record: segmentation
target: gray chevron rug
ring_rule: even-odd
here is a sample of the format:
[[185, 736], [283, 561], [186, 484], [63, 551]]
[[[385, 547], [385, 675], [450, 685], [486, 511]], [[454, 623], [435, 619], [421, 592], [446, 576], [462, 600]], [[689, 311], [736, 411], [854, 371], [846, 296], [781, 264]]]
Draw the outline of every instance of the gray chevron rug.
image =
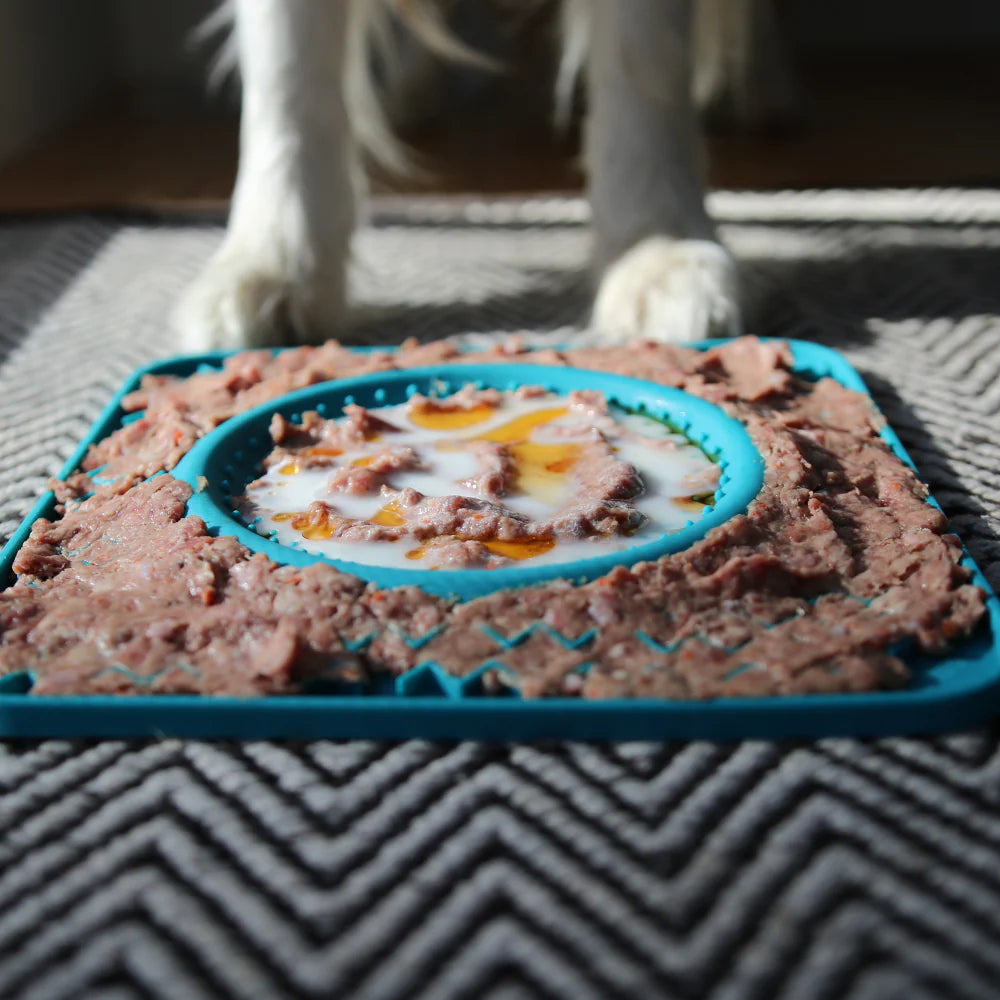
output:
[[[935, 1000], [1000, 997], [1000, 725], [941, 738], [736, 744], [508, 745], [345, 742], [286, 744], [16, 742], [0, 746], [0, 998], [363, 998], [449, 1000], [657, 998]], [[841, 350], [859, 368], [994, 588], [1000, 585], [1000, 192], [944, 190], [714, 194], [711, 207], [744, 267], [755, 332], [817, 340]], [[135, 218], [77, 217], [0, 223], [0, 533], [8, 535], [130, 370], [173, 349], [164, 321], [173, 301], [220, 240], [220, 226]], [[354, 334], [367, 342], [529, 330], [541, 339], [567, 339], [587, 314], [587, 212], [578, 200], [490, 201], [380, 201], [357, 239], [352, 283], [363, 319]]]

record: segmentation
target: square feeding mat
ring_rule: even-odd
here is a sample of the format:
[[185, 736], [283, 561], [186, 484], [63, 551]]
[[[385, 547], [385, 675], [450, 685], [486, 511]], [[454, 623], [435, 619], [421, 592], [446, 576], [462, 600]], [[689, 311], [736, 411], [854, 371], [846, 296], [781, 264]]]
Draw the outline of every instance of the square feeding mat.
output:
[[[913, 675], [905, 688], [867, 692], [676, 700], [664, 698], [487, 697], [469, 681], [477, 672], [457, 678], [418, 654], [430, 636], [400, 635], [415, 652], [416, 666], [390, 683], [364, 690], [318, 685], [307, 693], [241, 697], [185, 694], [33, 694], [30, 672], [14, 672], [0, 679], [0, 737], [84, 736], [127, 737], [161, 735], [218, 738], [315, 738], [568, 739], [789, 738], [941, 731], [979, 723], [1000, 709], [1000, 603], [966, 552], [962, 560], [975, 583], [986, 591], [986, 615], [973, 634], [940, 656], [898, 651]], [[203, 517], [212, 532], [234, 535], [241, 544], [295, 566], [316, 560], [295, 545], [279, 545], [235, 516], [229, 497], [259, 471], [260, 443], [275, 412], [293, 420], [308, 409], [334, 413], [347, 404], [376, 405], [428, 393], [447, 371], [461, 381], [500, 388], [538, 381], [557, 393], [580, 387], [581, 369], [505, 365], [449, 366], [431, 369], [405, 369], [311, 386], [230, 419], [195, 445], [172, 472], [195, 488], [187, 509]], [[697, 398], [652, 383], [589, 372], [586, 383], [622, 405], [661, 419], [715, 456], [723, 472], [720, 487], [702, 516], [658, 540], [627, 550], [629, 563], [673, 553], [747, 508], [762, 485], [760, 456], [739, 423]], [[603, 577], [626, 557], [604, 556], [545, 570], [539, 567], [487, 571], [365, 570], [358, 574], [382, 587], [410, 582], [442, 596], [468, 601], [498, 588], [526, 588], [558, 575], [578, 581]], [[222, 366], [224, 354], [161, 360], [134, 373], [95, 423], [61, 473], [64, 479], [78, 470], [89, 447], [136, 419], [121, 403], [146, 374], [182, 377]], [[810, 379], [827, 377], [868, 396], [863, 380], [838, 353], [812, 343], [788, 341], [795, 373]], [[38, 517], [54, 517], [56, 500], [51, 492], [42, 497], [0, 554], [0, 570], [9, 584], [16, 555]], [[536, 625], [567, 649], [587, 644], [593, 631], [569, 637], [540, 623]], [[901, 460], [913, 466], [895, 434], [885, 425], [881, 436]], [[534, 624], [515, 635], [492, 634], [507, 650], [535, 632]], [[361, 652], [370, 637], [346, 645]], [[726, 342], [714, 341], [696, 346], [706, 349]], [[644, 634], [651, 648], [666, 649]]]

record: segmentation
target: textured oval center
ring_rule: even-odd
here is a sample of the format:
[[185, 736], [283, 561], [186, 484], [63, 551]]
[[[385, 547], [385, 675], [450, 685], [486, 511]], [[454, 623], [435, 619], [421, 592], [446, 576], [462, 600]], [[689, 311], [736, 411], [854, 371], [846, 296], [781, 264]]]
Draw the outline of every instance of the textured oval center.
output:
[[368, 409], [355, 405], [338, 418], [318, 419], [314, 413], [274, 429], [275, 447], [265, 461], [266, 471], [236, 502], [257, 532], [330, 558], [368, 565], [404, 568], [417, 560], [427, 570], [499, 569], [512, 563], [560, 564], [618, 551], [681, 529], [713, 498], [721, 474], [718, 465], [679, 432], [651, 416], [630, 414], [594, 390], [558, 395], [535, 385], [506, 391], [469, 385], [441, 399], [415, 396], [405, 403]]

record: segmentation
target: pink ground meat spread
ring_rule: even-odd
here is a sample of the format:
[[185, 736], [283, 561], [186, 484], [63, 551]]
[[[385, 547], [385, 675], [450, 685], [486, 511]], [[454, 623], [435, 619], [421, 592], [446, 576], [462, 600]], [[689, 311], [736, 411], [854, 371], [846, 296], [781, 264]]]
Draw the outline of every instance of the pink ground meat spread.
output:
[[[279, 353], [247, 352], [228, 359], [222, 371], [181, 378], [147, 377], [125, 406], [144, 415], [91, 449], [80, 473], [56, 485], [64, 516], [37, 522], [15, 561], [16, 582], [0, 594], [0, 671], [31, 670], [35, 693], [146, 692], [258, 694], [292, 693], [317, 680], [365, 686], [432, 660], [459, 677], [492, 665], [480, 681], [485, 692], [514, 687], [524, 696], [707, 698], [896, 688], [908, 682], [908, 668], [894, 652], [904, 645], [935, 652], [968, 635], [984, 612], [983, 595], [959, 564], [960, 547], [915, 474], [895, 458], [880, 438], [870, 401], [827, 378], [812, 383], [793, 375], [786, 347], [746, 338], [705, 352], [654, 344], [525, 353], [513, 342], [482, 355], [459, 355], [449, 344], [405, 345], [395, 353], [356, 354], [334, 343]], [[328, 565], [281, 566], [225, 537], [210, 537], [199, 518], [184, 516], [189, 488], [168, 473], [196, 440], [233, 414], [308, 384], [392, 368], [447, 364], [455, 360], [563, 364], [645, 378], [701, 396], [743, 421], [766, 462], [765, 486], [744, 516], [735, 517], [680, 554], [623, 569], [580, 587], [561, 581], [454, 604], [412, 588], [380, 590]]]

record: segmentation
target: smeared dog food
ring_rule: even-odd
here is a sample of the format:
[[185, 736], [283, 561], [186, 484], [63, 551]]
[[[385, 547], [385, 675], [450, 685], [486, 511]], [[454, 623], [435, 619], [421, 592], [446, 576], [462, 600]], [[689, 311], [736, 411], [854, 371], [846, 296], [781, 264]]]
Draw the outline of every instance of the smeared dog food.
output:
[[[430, 660], [459, 677], [489, 668], [479, 679], [484, 692], [515, 689], [523, 696], [703, 698], [881, 689], [906, 685], [910, 675], [899, 650], [940, 651], [968, 635], [984, 613], [983, 596], [959, 562], [962, 550], [917, 477], [882, 441], [870, 401], [829, 379], [807, 380], [794, 375], [786, 347], [746, 338], [704, 352], [656, 344], [527, 353], [514, 342], [474, 358], [445, 343], [406, 346], [393, 353], [356, 354], [334, 344], [280, 352], [244, 352], [228, 359], [222, 370], [178, 378], [147, 377], [125, 407], [142, 415], [91, 449], [80, 472], [56, 487], [65, 510], [59, 521], [38, 520], [15, 561], [16, 583], [0, 594], [0, 669], [32, 671], [37, 694], [81, 692], [291, 693], [320, 680], [366, 688]], [[197, 439], [234, 414], [308, 384], [377, 371], [475, 360], [569, 365], [630, 375], [676, 387], [715, 403], [743, 422], [766, 462], [765, 485], [745, 515], [732, 518], [684, 551], [577, 586], [562, 580], [455, 604], [412, 587], [383, 591], [323, 562], [301, 569], [251, 554], [233, 538], [209, 536], [199, 518], [184, 516], [189, 488], [167, 474]]]

